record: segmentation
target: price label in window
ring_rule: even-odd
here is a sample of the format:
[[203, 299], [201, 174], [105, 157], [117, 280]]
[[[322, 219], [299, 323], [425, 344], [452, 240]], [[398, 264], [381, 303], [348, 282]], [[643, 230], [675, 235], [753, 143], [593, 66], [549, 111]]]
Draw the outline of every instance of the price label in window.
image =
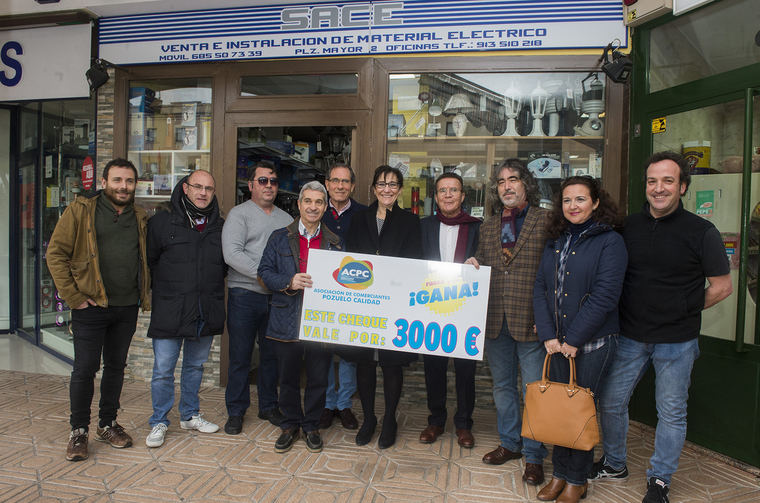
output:
[[662, 133], [666, 131], [666, 120], [665, 116], [660, 118], [656, 118], [652, 120], [651, 130], [653, 135], [654, 134]]

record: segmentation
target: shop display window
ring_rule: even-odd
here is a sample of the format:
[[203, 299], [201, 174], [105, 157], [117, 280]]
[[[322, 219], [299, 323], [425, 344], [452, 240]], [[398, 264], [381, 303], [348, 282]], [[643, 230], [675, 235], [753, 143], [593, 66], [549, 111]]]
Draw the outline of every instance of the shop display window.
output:
[[453, 171], [464, 177], [466, 197], [464, 209], [474, 216], [486, 217], [494, 205], [488, 198], [489, 179], [494, 169], [506, 158], [516, 157], [525, 161], [538, 180], [541, 193], [541, 206], [549, 207], [562, 179], [572, 175], [586, 175], [601, 179], [605, 120], [604, 75], [600, 73], [459, 73], [391, 74], [389, 85], [387, 144], [387, 163], [402, 170], [406, 180], [399, 203], [420, 215], [432, 215], [435, 211], [433, 192], [435, 179], [442, 173]]
[[[61, 298], [46, 264], [46, 252], [53, 232], [62, 214], [77, 196], [90, 195], [99, 188], [99, 181], [82, 176], [92, 167], [95, 154], [95, 103], [93, 99], [82, 100], [56, 100], [42, 103], [41, 119], [42, 123], [40, 143], [31, 131], [23, 132], [21, 157], [26, 159], [22, 168], [22, 179], [27, 174], [32, 175], [35, 160], [31, 156], [38, 157], [41, 147], [41, 156], [37, 158], [39, 174], [39, 202], [41, 227], [39, 232], [34, 232], [33, 217], [33, 192], [26, 192], [32, 198], [26, 208], [29, 218], [22, 216], [21, 235], [26, 247], [32, 239], [39, 240], [38, 246], [31, 246], [22, 255], [22, 260], [25, 265], [21, 284], [23, 325], [32, 333], [36, 299], [39, 303], [40, 344], [73, 359], [73, 339], [71, 330], [70, 306]], [[35, 285], [33, 264], [40, 259], [39, 285]], [[35, 125], [36, 121], [30, 115], [21, 126]], [[40, 257], [35, 253], [37, 249], [41, 250]]]
[[760, 10], [757, 0], [724, 0], [708, 6], [696, 12], [686, 14], [665, 25], [651, 29], [650, 36], [649, 79], [649, 92], [654, 92], [760, 62], [760, 45], [757, 33], [760, 22]]
[[212, 82], [210, 78], [183, 78], [140, 81], [129, 82], [128, 157], [137, 167], [139, 175], [136, 190], [136, 202], [153, 214], [160, 205], [167, 202], [176, 183], [195, 169], [210, 170], [212, 122]]
[[357, 94], [358, 88], [358, 74], [311, 75], [267, 75], [245, 76], [241, 77], [241, 96], [247, 97], [260, 96], [293, 95], [336, 95]]

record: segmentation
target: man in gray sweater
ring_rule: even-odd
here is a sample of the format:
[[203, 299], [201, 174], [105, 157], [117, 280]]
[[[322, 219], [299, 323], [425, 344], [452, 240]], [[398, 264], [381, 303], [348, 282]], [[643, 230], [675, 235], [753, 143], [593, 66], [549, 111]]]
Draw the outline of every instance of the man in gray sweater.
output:
[[275, 166], [271, 161], [262, 160], [256, 163], [248, 183], [252, 199], [235, 207], [230, 211], [223, 228], [222, 241], [224, 260], [229, 266], [227, 281], [228, 289], [227, 324], [229, 336], [229, 356], [228, 379], [225, 395], [228, 418], [224, 428], [227, 434], [234, 435], [242, 431], [243, 418], [250, 403], [249, 375], [254, 341], [259, 341], [260, 361], [257, 379], [259, 418], [268, 420], [278, 427], [283, 417], [278, 406], [277, 385], [278, 381], [277, 360], [270, 341], [265, 338], [271, 294], [258, 280], [257, 271], [262, 254], [271, 233], [290, 224], [294, 219], [284, 211], [274, 205], [279, 183]]

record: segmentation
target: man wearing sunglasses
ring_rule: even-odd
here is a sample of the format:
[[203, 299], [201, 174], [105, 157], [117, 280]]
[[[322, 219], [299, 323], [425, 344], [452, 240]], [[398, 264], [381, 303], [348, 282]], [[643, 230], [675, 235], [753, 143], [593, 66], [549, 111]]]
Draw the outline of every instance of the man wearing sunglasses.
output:
[[[366, 206], [352, 199], [351, 195], [355, 187], [355, 174], [349, 165], [342, 163], [337, 163], [328, 169], [325, 183], [329, 196], [328, 207], [322, 218], [322, 223], [331, 231], [337, 235], [343, 240], [350, 225], [352, 216], [358, 211], [366, 209]], [[335, 416], [339, 417], [343, 427], [350, 430], [358, 429], [358, 422], [351, 409], [352, 403], [352, 396], [357, 390], [355, 363], [340, 358], [338, 368], [338, 388], [336, 392], [334, 370], [332, 365], [328, 372], [327, 388], [325, 406], [319, 424], [319, 429], [323, 430], [331, 426]]]
[[250, 404], [249, 374], [254, 341], [259, 340], [260, 361], [257, 377], [258, 403], [258, 417], [279, 426], [283, 418], [278, 406], [277, 385], [278, 381], [277, 358], [271, 341], [264, 337], [268, 319], [271, 292], [258, 281], [258, 267], [266, 244], [272, 232], [291, 223], [294, 219], [284, 211], [274, 205], [279, 183], [275, 166], [271, 161], [261, 160], [254, 167], [248, 182], [251, 199], [231, 209], [223, 228], [222, 239], [224, 259], [228, 266], [228, 295], [227, 324], [229, 336], [229, 356], [228, 379], [225, 395], [227, 410], [229, 417], [224, 427], [226, 434], [235, 435], [242, 431], [243, 418]]

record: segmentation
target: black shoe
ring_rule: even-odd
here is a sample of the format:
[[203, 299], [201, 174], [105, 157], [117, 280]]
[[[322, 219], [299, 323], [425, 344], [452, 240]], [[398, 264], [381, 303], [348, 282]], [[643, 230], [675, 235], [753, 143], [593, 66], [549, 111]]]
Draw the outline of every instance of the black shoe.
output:
[[281, 434], [278, 438], [274, 446], [275, 452], [279, 453], [283, 453], [289, 451], [299, 436], [299, 430], [296, 428], [288, 430], [283, 430]]
[[225, 433], [229, 435], [236, 435], [241, 433], [242, 429], [243, 420], [243, 416], [230, 416], [225, 424], [224, 429]]
[[320, 419], [318, 427], [320, 430], [324, 430], [330, 427], [332, 424], [336, 411], [328, 408], [324, 408]]
[[613, 468], [606, 464], [606, 460], [604, 456], [598, 461], [593, 464], [592, 469], [588, 475], [588, 480], [623, 480], [627, 478], [629, 474], [628, 470], [626, 466], [619, 470]]
[[641, 503], [669, 503], [668, 493], [669, 489], [665, 482], [655, 477], [650, 477], [647, 486], [647, 492]]
[[375, 416], [370, 416], [372, 417], [365, 418], [357, 434], [355, 439], [356, 445], [361, 446], [365, 445], [369, 443], [374, 433], [377, 424], [377, 420]]
[[320, 434], [318, 430], [315, 430], [310, 432], [304, 432], [307, 450], [314, 453], [321, 452], [323, 448], [323, 442]]
[[264, 411], [259, 411], [258, 418], [265, 420], [268, 420], [272, 424], [276, 426], [280, 426], [284, 418], [282, 412], [277, 407]]
[[337, 414], [339, 416], [342, 425], [345, 429], [354, 430], [358, 428], [358, 422], [355, 416], [350, 408], [346, 408], [338, 411]]
[[385, 418], [383, 422], [381, 433], [378, 442], [378, 449], [385, 449], [390, 447], [395, 444], [397, 431], [397, 423], [395, 418], [389, 419]]

